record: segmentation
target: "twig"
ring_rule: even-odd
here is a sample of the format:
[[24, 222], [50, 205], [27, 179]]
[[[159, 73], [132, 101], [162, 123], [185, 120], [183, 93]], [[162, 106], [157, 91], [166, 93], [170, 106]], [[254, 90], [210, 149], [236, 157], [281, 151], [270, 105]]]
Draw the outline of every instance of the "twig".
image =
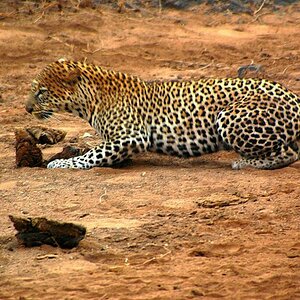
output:
[[0, 13], [0, 20], [10, 17], [16, 14], [16, 12], [12, 12], [8, 13]]
[[38, 22], [45, 14], [45, 11], [43, 11], [41, 15], [33, 22], [34, 24]]
[[87, 45], [86, 49], [82, 49], [82, 51], [87, 52], [85, 53], [93, 54], [99, 51], [101, 51], [101, 48], [97, 48], [96, 50], [92, 50], [91, 51], [90, 46], [88, 42]]
[[43, 3], [42, 7], [43, 11], [42, 14], [32, 23], [36, 23], [45, 15], [45, 11], [46, 11], [52, 8], [53, 7], [58, 6], [59, 8], [59, 2], [55, 1], [57, 2], [49, 3]]
[[56, 254], [48, 254], [46, 255], [40, 255], [36, 257], [37, 260], [48, 259], [53, 259], [58, 257], [58, 255]]
[[154, 257], [152, 258], [147, 260], [142, 263], [142, 265], [144, 265], [156, 260], [156, 257]]
[[259, 8], [255, 11], [254, 10], [254, 15], [256, 15], [259, 11], [260, 13], [260, 11], [263, 7], [265, 4], [266, 0], [263, 0]]
[[165, 247], [162, 247], [166, 250], [168, 250], [166, 253], [162, 254], [158, 257], [152, 257], [152, 258], [147, 260], [142, 263], [142, 265], [144, 265], [156, 260], [161, 259], [170, 254], [171, 254], [171, 250], [169, 250]]
[[214, 62], [214, 61], [213, 59], [210, 63], [202, 67], [197, 69], [198, 70], [202, 70], [207, 68], [211, 66]]
[[258, 15], [250, 22], [251, 24], [257, 21], [260, 17], [270, 14], [270, 12], [264, 12]]
[[74, 52], [74, 45], [69, 44], [65, 42], [64, 42], [58, 38], [53, 36], [49, 36], [50, 38], [67, 46], [70, 47], [72, 52]]
[[102, 198], [103, 200], [107, 198], [107, 190], [108, 189], [104, 188], [104, 192], [101, 196], [100, 194], [99, 202], [101, 203], [102, 202]]
[[159, 12], [160, 14], [162, 11], [162, 5], [161, 0], [158, 0]]
[[290, 66], [287, 66], [282, 72], [281, 74], [284, 75], [287, 70]]
[[56, 2], [48, 3], [44, 3], [42, 8], [43, 10], [47, 10], [53, 7], [58, 6], [59, 6], [59, 2], [55, 1]]

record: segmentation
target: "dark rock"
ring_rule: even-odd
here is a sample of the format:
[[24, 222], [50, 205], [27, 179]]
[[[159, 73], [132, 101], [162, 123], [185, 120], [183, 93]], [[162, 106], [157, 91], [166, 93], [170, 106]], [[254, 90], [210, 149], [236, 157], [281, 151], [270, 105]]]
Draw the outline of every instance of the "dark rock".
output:
[[79, 243], [84, 237], [86, 233], [86, 228], [82, 226], [71, 223], [62, 223], [44, 218], [45, 217], [29, 218], [22, 218], [9, 215], [9, 219], [13, 222], [15, 229], [19, 232], [15, 235], [19, 241], [27, 247], [32, 247], [39, 246], [45, 244], [57, 247], [65, 248], [70, 249], [76, 247]]
[[15, 146], [16, 152], [16, 166], [19, 167], [41, 167], [43, 163], [43, 159], [41, 150], [37, 147], [36, 142], [32, 136], [28, 134], [29, 133], [25, 130], [16, 130], [15, 132], [16, 142]]
[[49, 159], [46, 163], [47, 164], [54, 160], [59, 159], [67, 159], [72, 157], [76, 157], [77, 156], [82, 155], [88, 151], [89, 149], [86, 148], [84, 149], [72, 146], [65, 146], [62, 151], [56, 154]]
[[247, 72], [248, 71], [257, 73], [263, 71], [263, 67], [260, 65], [247, 65], [239, 67], [238, 72], [238, 77], [241, 78], [245, 77], [245, 75]]
[[207, 1], [203, 0], [193, 1], [187, 0], [162, 0], [162, 7], [167, 7], [179, 9], [185, 9], [193, 5], [204, 3]]

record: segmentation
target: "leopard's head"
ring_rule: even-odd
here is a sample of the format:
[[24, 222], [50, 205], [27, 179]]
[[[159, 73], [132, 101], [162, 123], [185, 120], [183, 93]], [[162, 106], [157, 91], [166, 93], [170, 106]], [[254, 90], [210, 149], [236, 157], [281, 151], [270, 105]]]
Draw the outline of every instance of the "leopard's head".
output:
[[70, 112], [74, 107], [74, 103], [76, 103], [78, 84], [81, 79], [81, 69], [79, 68], [77, 63], [61, 59], [47, 66], [32, 82], [31, 91], [26, 106], [26, 110], [38, 119], [46, 119], [51, 117], [54, 112], [61, 112], [65, 111]]

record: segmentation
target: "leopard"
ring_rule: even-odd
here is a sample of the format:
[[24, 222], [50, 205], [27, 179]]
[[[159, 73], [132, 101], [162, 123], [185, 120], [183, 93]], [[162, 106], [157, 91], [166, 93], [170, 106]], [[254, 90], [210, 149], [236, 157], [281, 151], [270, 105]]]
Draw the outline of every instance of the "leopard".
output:
[[89, 169], [95, 167], [107, 167], [117, 165], [138, 154], [148, 152], [154, 152], [186, 158], [199, 156], [217, 151], [230, 149], [236, 152], [240, 157], [232, 163], [232, 168], [237, 170], [247, 167], [262, 169], [274, 169], [286, 167], [300, 159], [300, 97], [281, 84], [264, 78], [201, 78], [197, 80], [144, 80], [138, 77], [86, 62], [60, 59], [45, 67], [32, 82], [30, 94], [25, 106], [27, 112], [41, 120], [48, 119], [56, 113], [70, 113], [85, 120], [94, 128], [101, 138], [99, 144], [82, 155], [66, 159], [58, 159], [50, 162], [46, 168]]

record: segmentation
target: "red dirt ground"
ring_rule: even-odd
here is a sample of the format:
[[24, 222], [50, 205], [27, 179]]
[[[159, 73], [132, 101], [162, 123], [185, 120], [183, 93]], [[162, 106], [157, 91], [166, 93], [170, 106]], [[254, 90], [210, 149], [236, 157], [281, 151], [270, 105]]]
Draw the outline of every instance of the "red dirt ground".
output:
[[[103, 66], [137, 75], [145, 79], [165, 79], [198, 78], [205, 76], [236, 76], [238, 67], [252, 63], [263, 65], [263, 72], [257, 74], [280, 82], [300, 94], [300, 6], [290, 6], [273, 13], [264, 13], [259, 17], [244, 15], [219, 15], [205, 14], [203, 6], [185, 11], [147, 9], [137, 12], [126, 10], [121, 13], [109, 8], [54, 11], [37, 9], [30, 14], [25, 9], [18, 14], [5, 12], [0, 24], [0, 100], [0, 166], [0, 197], [1, 201], [0, 222], [0, 299], [194, 299], [300, 299], [300, 293], [300, 161], [284, 169], [269, 171], [247, 169], [233, 172], [230, 165], [236, 155], [231, 152], [223, 152], [187, 160], [151, 154], [136, 157], [132, 164], [119, 169], [109, 168], [95, 168], [91, 170], [50, 170], [39, 168], [15, 168], [14, 129], [41, 123], [25, 112], [24, 107], [32, 78], [47, 64], [61, 57], [87, 60]], [[63, 250], [46, 246], [27, 249], [16, 243], [14, 229], [8, 218], [9, 214], [21, 216], [43, 216], [57, 220], [80, 223], [88, 228], [88, 235], [74, 250]], [[71, 140], [90, 145], [98, 141], [94, 131], [86, 123], [72, 116], [60, 115], [43, 125], [68, 131], [65, 142], [42, 149], [46, 158], [60, 151]], [[82, 137], [87, 131], [92, 137]]]

